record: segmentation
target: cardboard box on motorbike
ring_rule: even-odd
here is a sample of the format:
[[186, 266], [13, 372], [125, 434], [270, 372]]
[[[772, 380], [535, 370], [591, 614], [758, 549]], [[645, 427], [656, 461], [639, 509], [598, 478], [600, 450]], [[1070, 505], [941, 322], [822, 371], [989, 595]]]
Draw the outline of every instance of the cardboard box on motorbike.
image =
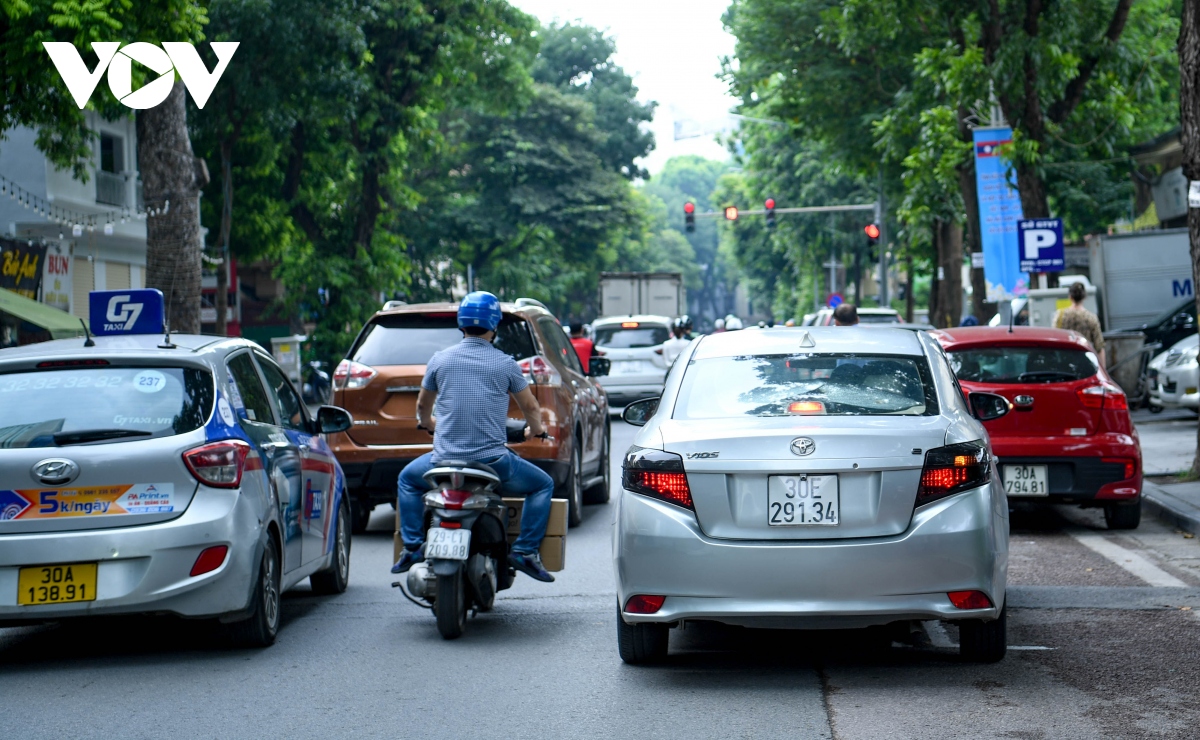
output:
[[[553, 499], [546, 534], [539, 551], [544, 567], [551, 572], [562, 571], [565, 567], [565, 558], [568, 510], [568, 501]], [[516, 539], [520, 531], [520, 521], [524, 502], [523, 498], [506, 498], [502, 499], [507, 507], [508, 525], [507, 533], [510, 544]], [[399, 512], [395, 517], [395, 525], [393, 555], [393, 563], [399, 559], [402, 546], [399, 528]]]

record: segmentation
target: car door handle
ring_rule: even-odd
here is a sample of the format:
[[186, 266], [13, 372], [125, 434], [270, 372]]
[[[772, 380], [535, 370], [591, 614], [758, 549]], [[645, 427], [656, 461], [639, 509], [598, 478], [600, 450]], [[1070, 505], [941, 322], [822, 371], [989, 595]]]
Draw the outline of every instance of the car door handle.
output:
[[286, 442], [267, 442], [262, 445], [263, 448], [271, 451], [288, 449], [291, 445]]

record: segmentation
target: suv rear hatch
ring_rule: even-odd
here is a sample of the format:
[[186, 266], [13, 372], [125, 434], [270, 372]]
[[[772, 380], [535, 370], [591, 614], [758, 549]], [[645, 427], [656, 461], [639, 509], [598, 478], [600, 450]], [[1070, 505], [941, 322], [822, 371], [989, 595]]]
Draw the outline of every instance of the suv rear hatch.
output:
[[667, 368], [666, 362], [658, 348], [671, 337], [668, 325], [657, 322], [630, 320], [618, 323], [600, 325], [595, 328], [595, 344], [611, 362], [610, 374], [600, 382], [610, 385], [662, 382]]

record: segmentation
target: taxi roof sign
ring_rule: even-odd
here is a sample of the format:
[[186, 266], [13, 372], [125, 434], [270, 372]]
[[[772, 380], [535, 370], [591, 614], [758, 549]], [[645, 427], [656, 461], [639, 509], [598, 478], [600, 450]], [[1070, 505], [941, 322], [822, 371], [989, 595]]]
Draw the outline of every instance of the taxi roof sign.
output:
[[165, 328], [164, 296], [158, 289], [132, 289], [125, 290], [93, 291], [89, 292], [89, 322], [92, 333], [97, 336], [147, 334], [162, 334]]

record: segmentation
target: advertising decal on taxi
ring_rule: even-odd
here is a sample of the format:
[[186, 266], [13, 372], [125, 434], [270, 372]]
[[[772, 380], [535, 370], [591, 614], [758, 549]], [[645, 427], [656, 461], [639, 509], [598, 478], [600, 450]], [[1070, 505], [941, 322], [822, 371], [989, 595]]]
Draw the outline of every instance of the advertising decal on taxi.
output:
[[44, 489], [0, 490], [0, 520], [24, 520], [87, 516], [133, 514], [168, 513], [175, 511], [172, 483], [161, 483], [58, 489]]

